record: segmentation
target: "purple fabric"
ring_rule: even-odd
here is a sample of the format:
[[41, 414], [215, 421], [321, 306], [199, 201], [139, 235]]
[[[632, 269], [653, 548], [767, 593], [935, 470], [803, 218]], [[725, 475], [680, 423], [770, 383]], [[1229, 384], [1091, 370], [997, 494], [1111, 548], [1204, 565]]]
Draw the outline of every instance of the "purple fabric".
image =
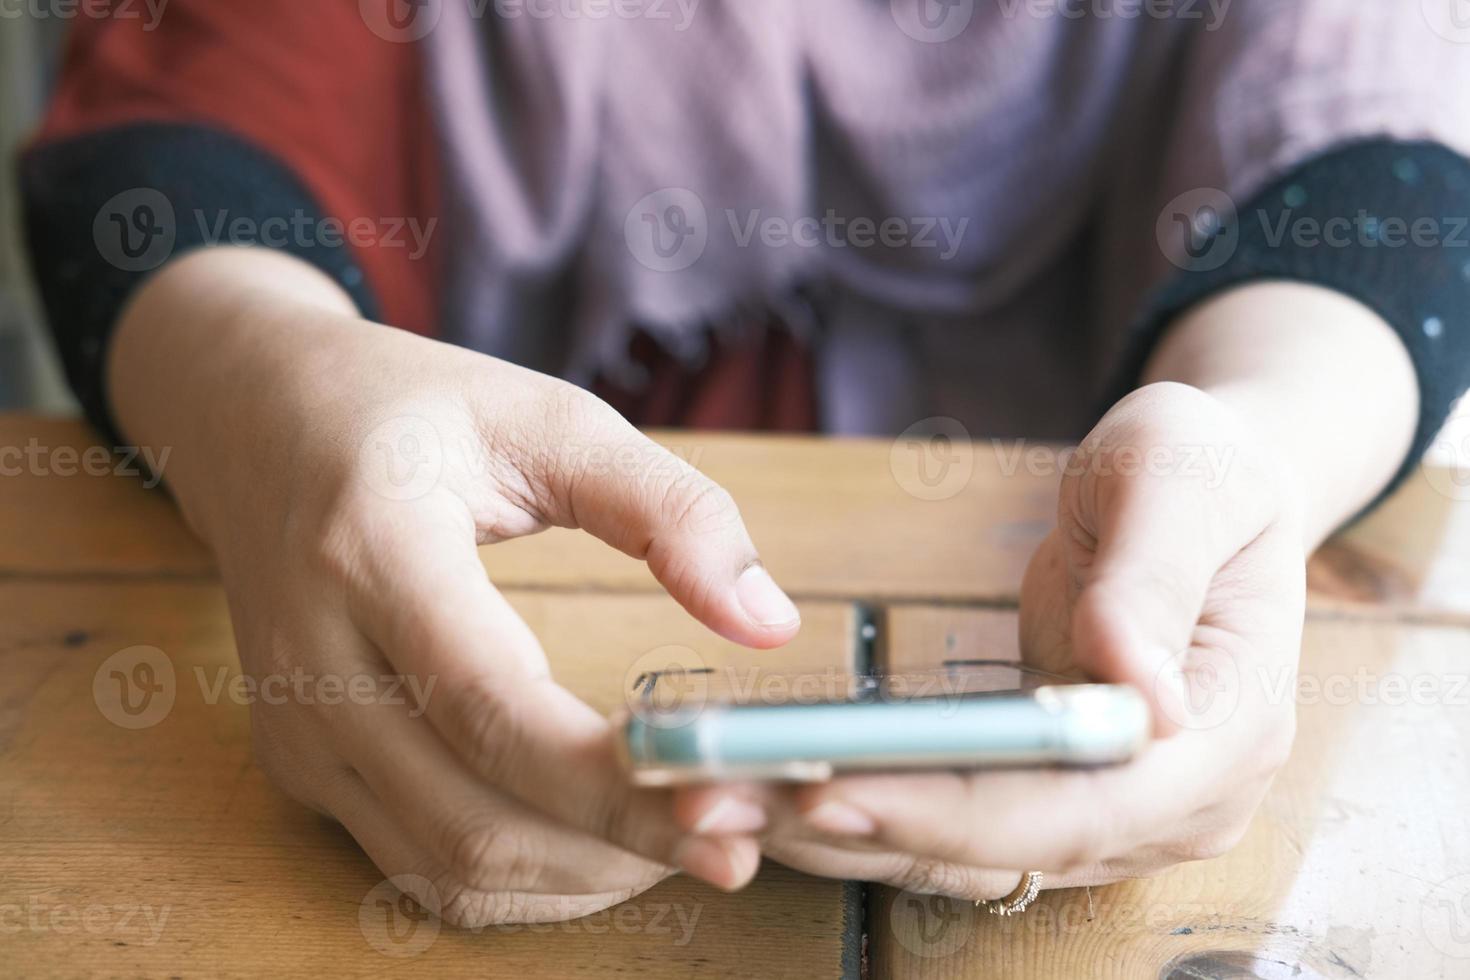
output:
[[772, 310], [816, 347], [824, 426], [843, 433], [892, 433], [928, 416], [951, 416], [976, 435], [1077, 437], [1146, 292], [1176, 270], [1156, 230], [1181, 194], [1186, 205], [1218, 190], [1240, 203], [1275, 176], [1333, 145], [1370, 136], [1436, 140], [1470, 154], [1470, 43], [1470, 35], [1433, 2], [1313, 0], [1085, 0], [1059, 4], [1050, 0], [586, 0], [451, 0], [425, 43], [443, 140], [453, 265], [444, 302], [447, 338], [584, 382], [597, 372], [636, 384], [626, 342], [637, 325], [694, 365], [704, 353], [706, 334], [749, 308]]

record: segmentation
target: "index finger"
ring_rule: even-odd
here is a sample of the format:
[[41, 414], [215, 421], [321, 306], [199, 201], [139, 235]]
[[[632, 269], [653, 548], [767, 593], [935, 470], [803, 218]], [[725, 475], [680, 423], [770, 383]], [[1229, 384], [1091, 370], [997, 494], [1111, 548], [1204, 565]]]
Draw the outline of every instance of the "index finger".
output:
[[641, 790], [628, 785], [616, 761], [611, 726], [600, 714], [552, 681], [543, 652], [533, 634], [488, 579], [473, 546], [473, 527], [456, 527], [453, 521], [430, 520], [389, 530], [362, 556], [360, 580], [351, 588], [353, 617], [399, 673], [419, 679], [419, 690], [429, 689], [423, 711], [448, 744], [480, 776], [555, 820], [728, 889], [742, 887], [754, 874], [759, 858], [757, 845], [747, 833], [716, 838], [686, 833], [673, 821], [671, 796], [665, 791]]

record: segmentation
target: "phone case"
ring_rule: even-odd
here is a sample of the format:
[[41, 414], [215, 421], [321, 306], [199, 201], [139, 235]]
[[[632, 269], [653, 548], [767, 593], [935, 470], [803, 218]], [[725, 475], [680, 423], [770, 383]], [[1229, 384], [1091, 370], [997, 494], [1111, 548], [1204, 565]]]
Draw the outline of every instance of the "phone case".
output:
[[1010, 661], [955, 659], [933, 670], [892, 674], [811, 673], [791, 674], [716, 669], [652, 671], [635, 678], [628, 708], [618, 719], [622, 760], [636, 784], [657, 785], [741, 779], [821, 782], [839, 771], [927, 769], [1030, 765], [1098, 765], [1127, 761], [1148, 738], [1148, 710], [1139, 693], [1125, 686], [1087, 684]]

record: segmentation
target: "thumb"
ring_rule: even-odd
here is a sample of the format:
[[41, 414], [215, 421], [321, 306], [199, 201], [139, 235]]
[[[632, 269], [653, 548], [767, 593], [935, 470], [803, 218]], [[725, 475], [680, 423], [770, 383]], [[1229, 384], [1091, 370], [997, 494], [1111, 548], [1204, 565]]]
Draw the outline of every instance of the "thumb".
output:
[[1097, 496], [1099, 512], [1093, 515], [1096, 545], [1088, 560], [1072, 570], [1081, 587], [1072, 609], [1071, 636], [1076, 665], [1095, 680], [1133, 685], [1150, 700], [1158, 733], [1170, 734], [1187, 723], [1189, 699], [1184, 670], [1212, 581], [1223, 565], [1254, 535], [1232, 535], [1209, 500], [1186, 487], [1171, 486], [1166, 482], [1142, 481]]
[[625, 553], [644, 561], [668, 593], [696, 618], [727, 639], [756, 648], [778, 647], [793, 638], [800, 626], [799, 612], [762, 564], [733, 499], [725, 489], [620, 419], [602, 429], [597, 451], [571, 465], [560, 483], [561, 508], [570, 522]]

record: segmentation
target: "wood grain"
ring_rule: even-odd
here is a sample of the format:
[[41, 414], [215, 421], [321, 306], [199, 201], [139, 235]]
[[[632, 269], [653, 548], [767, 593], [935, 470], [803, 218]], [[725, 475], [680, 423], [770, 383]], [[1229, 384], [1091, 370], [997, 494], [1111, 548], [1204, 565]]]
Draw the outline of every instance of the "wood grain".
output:
[[[238, 672], [224, 598], [211, 582], [0, 583], [0, 888], [0, 933], [6, 958], [0, 974], [22, 976], [135, 975], [177, 976], [280, 975], [367, 976], [409, 972], [429, 976], [839, 977], [856, 975], [859, 920], [857, 889], [771, 866], [742, 894], [728, 895], [679, 877], [605, 913], [553, 926], [458, 930], [402, 914], [379, 874], [344, 831], [279, 794], [250, 759], [248, 708], [227, 696], [211, 698], [217, 671]], [[541, 637], [559, 679], [601, 709], [616, 707], [627, 670], [669, 644], [685, 647], [713, 667], [764, 658], [715, 638], [664, 597], [510, 594]], [[113, 653], [142, 643], [161, 650], [174, 680], [173, 705], [150, 727], [130, 731], [111, 722], [117, 703], [94, 698], [93, 679]], [[843, 604], [809, 604], [804, 632], [772, 667], [814, 669], [845, 664], [850, 612]]]
[[[1056, 483], [1054, 446], [980, 442], [949, 447], [950, 469], [917, 470], [925, 445], [900, 441], [777, 438], [668, 431], [655, 437], [733, 492], [767, 564], [795, 597], [1014, 604], [1028, 558], [1053, 522]], [[94, 441], [81, 421], [0, 414], [0, 466], [21, 468], [17, 476], [0, 476], [6, 506], [0, 509], [0, 575], [209, 577], [213, 566], [207, 553], [185, 528], [164, 495], [143, 491], [138, 478], [91, 474], [57, 465], [57, 448], [80, 454]], [[1418, 471], [1384, 507], [1325, 547], [1310, 566], [1313, 607], [1364, 616], [1426, 617], [1470, 623], [1470, 490], [1458, 487], [1447, 470]], [[557, 529], [482, 550], [484, 562], [503, 587], [650, 592], [658, 588], [643, 566], [580, 533]], [[14, 455], [34, 443], [39, 466]]]
[[[1091, 890], [1049, 891], [1023, 916], [1005, 919], [980, 913], [963, 903], [874, 889], [870, 900], [869, 937], [874, 976], [901, 978], [1111, 978], [1239, 976], [1451, 978], [1470, 975], [1470, 780], [1466, 746], [1470, 744], [1470, 633], [1461, 628], [1312, 617], [1304, 639], [1296, 745], [1243, 842], [1221, 859], [1176, 867], [1159, 877]], [[1015, 652], [1015, 613], [989, 610], [903, 609], [890, 612], [889, 662], [895, 667], [932, 665], [935, 650], [976, 645], [1000, 655]]]

